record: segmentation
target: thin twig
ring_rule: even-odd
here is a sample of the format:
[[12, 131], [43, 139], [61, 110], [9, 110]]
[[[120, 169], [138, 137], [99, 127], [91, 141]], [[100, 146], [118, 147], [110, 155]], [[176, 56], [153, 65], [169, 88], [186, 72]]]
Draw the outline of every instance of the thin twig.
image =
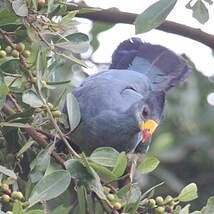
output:
[[[47, 148], [46, 147], [48, 144], [45, 139], [41, 137], [33, 127], [31, 128], [24, 128], [24, 129], [28, 134], [30, 136], [43, 148]], [[65, 168], [64, 163], [64, 161], [54, 150], [51, 154], [54, 159], [64, 168]], [[16, 113], [9, 105], [5, 103], [2, 108], [5, 113], [9, 115], [12, 115]]]
[[5, 72], [1, 72], [1, 74], [3, 74], [5, 76], [15, 77], [20, 78], [23, 76], [19, 74], [14, 74]]
[[7, 96], [11, 101], [16, 108], [19, 112], [23, 112], [21, 108], [18, 104], [14, 97], [10, 94], [7, 95]]

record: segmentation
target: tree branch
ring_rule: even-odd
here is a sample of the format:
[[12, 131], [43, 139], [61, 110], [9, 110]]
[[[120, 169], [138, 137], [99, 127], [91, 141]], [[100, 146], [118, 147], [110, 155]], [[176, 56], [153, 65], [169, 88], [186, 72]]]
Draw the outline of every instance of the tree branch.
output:
[[[159, 30], [183, 36], [194, 40], [204, 44], [205, 45], [213, 49], [214, 49], [214, 35], [209, 34], [199, 29], [190, 27], [185, 25], [170, 21], [165, 21], [163, 24], [156, 28]], [[122, 12], [116, 9], [106, 9], [104, 10], [87, 13], [80, 13], [76, 15], [78, 17], [87, 18], [91, 20], [103, 22], [113, 23], [118, 24], [116, 23], [132, 24], [136, 18], [138, 14], [125, 12]], [[85, 8], [89, 8], [93, 9], [94, 8], [88, 6], [79, 4], [77, 8], [73, 6], [68, 9], [71, 10]]]
[[[42, 148], [46, 148], [46, 147], [48, 144], [44, 138], [43, 138], [39, 135], [38, 134], [36, 130], [32, 127], [33, 128], [24, 128], [24, 129], [28, 135], [32, 137]], [[54, 150], [51, 154], [54, 159], [64, 168], [65, 168], [64, 163], [64, 161]], [[5, 103], [3, 106], [3, 110], [6, 114], [11, 115], [15, 114], [16, 113], [9, 105]]]

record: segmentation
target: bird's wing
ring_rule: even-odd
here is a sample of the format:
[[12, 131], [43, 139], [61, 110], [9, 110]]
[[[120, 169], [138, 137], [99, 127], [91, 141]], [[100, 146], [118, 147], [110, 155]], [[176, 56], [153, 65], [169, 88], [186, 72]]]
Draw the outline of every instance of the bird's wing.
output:
[[191, 71], [183, 59], [170, 50], [162, 46], [158, 45], [153, 45], [148, 43], [144, 43], [138, 38], [133, 38], [126, 40], [120, 44], [114, 52], [112, 56], [112, 63], [109, 69], [123, 69], [123, 70], [127, 69], [136, 71], [143, 74], [147, 76], [151, 82], [152, 90], [159, 90], [166, 91], [184, 81], [190, 72]]

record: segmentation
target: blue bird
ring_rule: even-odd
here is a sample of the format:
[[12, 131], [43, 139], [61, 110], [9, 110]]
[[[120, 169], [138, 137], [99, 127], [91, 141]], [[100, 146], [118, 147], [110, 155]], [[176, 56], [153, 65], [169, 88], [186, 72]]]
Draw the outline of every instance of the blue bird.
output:
[[165, 95], [169, 89], [176, 86], [180, 83], [184, 81], [190, 72], [190, 70], [186, 63], [180, 57], [170, 50], [159, 45], [154, 45], [142, 42], [139, 38], [131, 38], [121, 43], [114, 52], [112, 56], [112, 61], [109, 70], [90, 76], [77, 88], [72, 92], [78, 101], [80, 106], [81, 116], [81, 120], [79, 125], [71, 134], [71, 141], [87, 154], [89, 154], [98, 147], [112, 147], [119, 151], [144, 153], [148, 150], [152, 134], [163, 118], [165, 99]]

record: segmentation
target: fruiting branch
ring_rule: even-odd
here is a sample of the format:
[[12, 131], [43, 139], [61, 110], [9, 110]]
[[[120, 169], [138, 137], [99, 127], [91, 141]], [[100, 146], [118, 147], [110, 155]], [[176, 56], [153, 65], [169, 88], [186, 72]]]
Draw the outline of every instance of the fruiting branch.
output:
[[[166, 21], [156, 29], [159, 30], [183, 36], [194, 40], [200, 42], [209, 47], [213, 49], [214, 49], [214, 35], [209, 34], [199, 29], [190, 27], [185, 25], [170, 21]], [[86, 13], [80, 13], [76, 15], [78, 17], [87, 18], [91, 20], [104, 22], [113, 23], [118, 24], [116, 23], [132, 24], [138, 15], [139, 14], [124, 12], [114, 9], [106, 9], [101, 11]], [[79, 4], [78, 7], [71, 6], [68, 10], [74, 10], [84, 8], [88, 8], [95, 9], [97, 8], [90, 7], [85, 5]]]

